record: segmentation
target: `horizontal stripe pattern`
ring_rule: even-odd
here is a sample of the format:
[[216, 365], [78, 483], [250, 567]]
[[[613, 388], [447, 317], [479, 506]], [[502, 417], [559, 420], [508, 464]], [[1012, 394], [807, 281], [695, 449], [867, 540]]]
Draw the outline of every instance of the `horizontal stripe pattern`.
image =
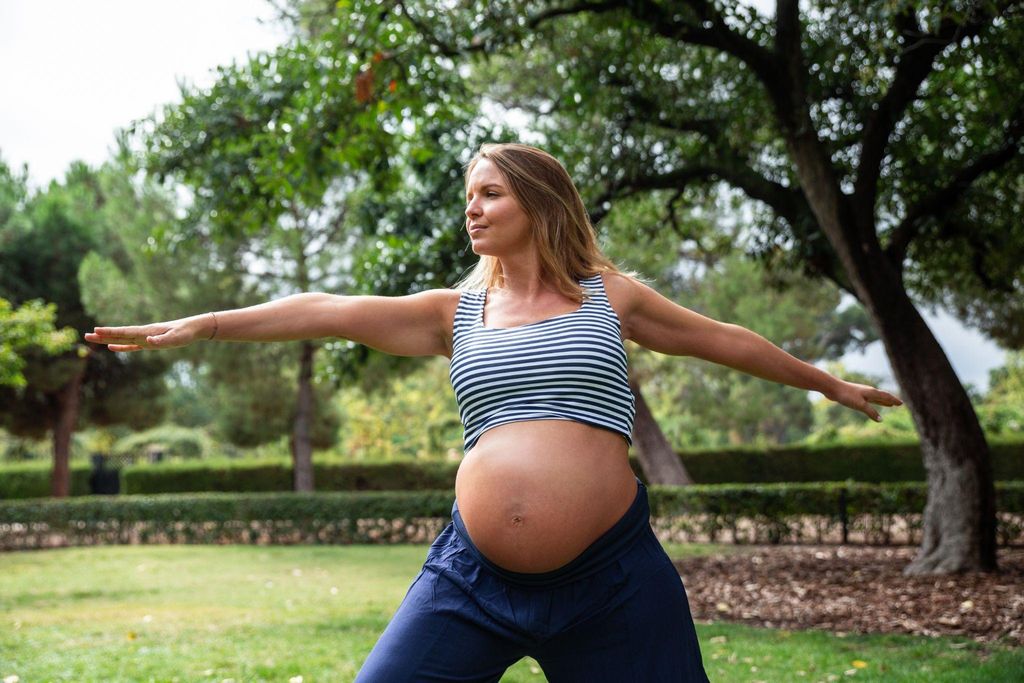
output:
[[628, 384], [626, 354], [621, 338], [620, 321], [608, 301], [600, 273], [578, 281], [591, 295], [577, 311], [510, 328], [483, 327], [483, 310], [486, 299], [486, 290], [466, 290], [461, 293], [454, 320], [450, 379], [455, 392], [464, 429], [464, 448], [467, 453], [487, 429], [517, 421], [554, 419], [575, 421], [620, 433], [630, 445], [636, 402]]

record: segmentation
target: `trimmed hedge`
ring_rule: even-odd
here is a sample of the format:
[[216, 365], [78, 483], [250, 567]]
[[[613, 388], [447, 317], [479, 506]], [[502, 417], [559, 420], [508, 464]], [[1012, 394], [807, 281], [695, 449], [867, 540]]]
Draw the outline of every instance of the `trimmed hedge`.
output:
[[[693, 479], [700, 484], [845, 481], [850, 480], [873, 483], [901, 481], [924, 481], [925, 476], [919, 444], [864, 443], [843, 445], [753, 449], [712, 450], [684, 453], [680, 456]], [[216, 491], [283, 492], [292, 490], [292, 468], [287, 461], [274, 462], [220, 459], [199, 461], [133, 465], [121, 469], [121, 492], [131, 494]], [[314, 463], [314, 479], [318, 491], [364, 490], [368, 491], [453, 489], [458, 462]], [[0, 467], [0, 500], [49, 496], [50, 482], [49, 463], [26, 463]], [[1024, 480], [1024, 440], [991, 442], [993, 471], [996, 481]], [[71, 495], [87, 495], [89, 466], [73, 465]], [[632, 469], [644, 480], [637, 458], [631, 456]]]
[[[763, 449], [750, 448], [703, 450], [680, 454], [683, 462], [694, 481], [704, 484], [726, 483], [811, 482], [852, 480], [873, 483], [926, 480], [920, 443], [862, 442], [851, 444], [820, 446], [798, 446]], [[1024, 480], [1024, 440], [989, 440], [994, 480], [999, 481]]]
[[[127, 468], [122, 473], [122, 491], [129, 494], [147, 494], [198, 491], [234, 491], [243, 492], [290, 491], [294, 487], [291, 463], [249, 463], [242, 461], [225, 461], [212, 466], [202, 463], [176, 463], [164, 465], [140, 465]], [[323, 491], [407, 491], [453, 489], [459, 462], [389, 462], [381, 463], [314, 463], [314, 480], [317, 489]]]
[[[0, 468], [0, 500], [7, 499], [38, 498], [51, 496], [51, 462], [29, 462], [5, 465]], [[88, 464], [75, 464], [70, 466], [70, 496], [83, 496], [90, 494], [89, 479], [92, 470]]]
[[[153, 496], [90, 497], [0, 502], [0, 549], [20, 549], [64, 545], [88, 545], [102, 543], [303, 543], [426, 542], [448, 521], [453, 498], [451, 491], [419, 491], [411, 492], [365, 492], [165, 495]], [[821, 529], [841, 525], [845, 543], [848, 524], [868, 531], [868, 542], [890, 542], [892, 521], [901, 516], [912, 531], [919, 528], [927, 489], [922, 483], [866, 484], [835, 483], [740, 486], [651, 487], [649, 494], [655, 526], [703, 535], [714, 541], [731, 529], [733, 541], [780, 542], [787, 539], [801, 540], [808, 516], [816, 519], [821, 543]], [[1010, 482], [997, 485], [998, 537], [1000, 544], [1021, 542], [1024, 530], [1024, 482]], [[744, 539], [737, 532], [742, 525], [752, 530]]]
[[[684, 453], [680, 456], [692, 477], [699, 484], [839, 481], [852, 480], [866, 482], [925, 481], [925, 475], [919, 446], [915, 443], [891, 445], [875, 444], [822, 447], [806, 447], [764, 450], [745, 449]], [[161, 493], [193, 491], [287, 491], [292, 489], [291, 464], [252, 464], [241, 461], [227, 461], [212, 467], [199, 463], [133, 466], [124, 470], [122, 491], [129, 493]], [[323, 463], [313, 465], [316, 488], [324, 491], [453, 489], [458, 462], [392, 462], [388, 463]], [[1024, 442], [991, 444], [993, 469], [997, 481], [1024, 480]], [[631, 466], [639, 478], [644, 479], [638, 459], [631, 455]]]

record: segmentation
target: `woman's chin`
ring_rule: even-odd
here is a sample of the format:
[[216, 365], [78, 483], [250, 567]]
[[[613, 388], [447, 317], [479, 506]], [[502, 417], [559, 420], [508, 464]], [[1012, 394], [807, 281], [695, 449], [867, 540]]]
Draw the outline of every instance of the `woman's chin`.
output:
[[474, 253], [479, 256], [493, 256], [494, 254], [488, 249], [486, 245], [478, 241], [471, 241], [471, 248]]

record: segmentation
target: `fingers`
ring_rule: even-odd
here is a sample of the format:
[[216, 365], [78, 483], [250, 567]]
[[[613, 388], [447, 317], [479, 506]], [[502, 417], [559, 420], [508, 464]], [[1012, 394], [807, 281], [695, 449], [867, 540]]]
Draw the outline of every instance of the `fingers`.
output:
[[127, 327], [94, 327], [94, 335], [106, 338], [127, 337], [136, 337], [144, 335], [146, 328], [137, 326], [131, 326]]
[[136, 345], [127, 345], [109, 344], [108, 347], [109, 350], [115, 352], [130, 352], [143, 350], [143, 347]]
[[106, 343], [124, 341], [137, 341], [154, 332], [146, 328], [126, 327], [124, 328], [95, 328], [93, 333], [86, 333], [85, 337], [88, 341], [92, 341], [98, 343]]
[[888, 407], [899, 406], [903, 404], [902, 400], [890, 393], [878, 390], [877, 389], [875, 394], [868, 398], [871, 402]]
[[148, 348], [142, 344], [150, 339], [138, 328], [124, 327], [126, 328], [95, 328], [94, 332], [85, 334], [84, 339], [89, 342], [106, 345], [111, 352], [129, 352], [138, 351]]
[[93, 332], [84, 334], [84, 340], [94, 343], [107, 345], [108, 349], [114, 352], [131, 352], [167, 346], [169, 339], [166, 333], [170, 331], [166, 325], [148, 325], [144, 326], [106, 327], [96, 327]]
[[868, 417], [877, 422], [882, 422], [882, 418], [879, 412], [871, 406], [871, 402], [881, 406], [892, 407], [900, 406], [904, 403], [893, 394], [872, 388], [871, 393], [865, 392], [863, 396], [864, 400], [864, 405], [860, 407], [860, 410], [865, 413]]

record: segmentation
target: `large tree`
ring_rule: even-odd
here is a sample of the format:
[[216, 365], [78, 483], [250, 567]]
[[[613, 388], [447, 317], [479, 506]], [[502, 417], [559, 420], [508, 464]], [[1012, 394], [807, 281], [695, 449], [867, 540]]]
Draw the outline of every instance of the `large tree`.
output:
[[[176, 318], [184, 312], [246, 306], [263, 301], [266, 295], [257, 279], [242, 262], [249, 249], [244, 238], [227, 236], [219, 240], [209, 239], [179, 214], [178, 202], [174, 195], [137, 174], [136, 161], [128, 148], [123, 148], [117, 159], [107, 165], [108, 182], [106, 203], [127, 206], [144, 203], [146, 211], [120, 211], [116, 231], [106, 235], [103, 252], [90, 252], [83, 260], [77, 276], [85, 309], [103, 325], [116, 325], [131, 321]], [[164, 359], [177, 366], [168, 379], [178, 384], [178, 401], [184, 383], [192, 390], [187, 421], [211, 426], [222, 440], [243, 447], [266, 443], [291, 432], [295, 405], [291, 389], [296, 385], [292, 350], [286, 345], [196, 345], [168, 352]], [[329, 408], [317, 411], [312, 430], [314, 447], [332, 446], [338, 419], [322, 390], [314, 392], [318, 404]], [[182, 234], [190, 235], [192, 239], [180, 239]]]
[[[0, 164], [0, 248], [0, 295], [17, 305], [40, 298], [56, 306], [56, 326], [75, 329], [79, 337], [97, 324], [83, 304], [77, 276], [81, 262], [90, 252], [103, 252], [109, 233], [116, 230], [125, 212], [142, 213], [146, 207], [133, 202], [129, 207], [111, 198], [111, 174], [74, 163], [62, 183], [56, 182], [33, 195]], [[50, 432], [53, 442], [52, 495], [59, 497], [70, 494], [69, 456], [72, 433], [80, 422], [104, 425], [119, 423], [139, 427], [151, 425], [160, 419], [161, 376], [166, 366], [159, 358], [131, 358], [99, 352], [93, 345], [82, 343], [56, 357], [40, 349], [26, 353], [23, 371], [26, 386], [0, 389], [0, 423], [14, 434], [41, 437]]]
[[[146, 168], [158, 177], [181, 183], [194, 195], [189, 219], [176, 228], [172, 240], [224, 242], [229, 239], [239, 246], [238, 255], [263, 299], [316, 289], [347, 293], [403, 294], [451, 280], [452, 272], [465, 261], [456, 242], [461, 233], [431, 219], [451, 212], [461, 172], [458, 148], [468, 149], [481, 134], [466, 97], [453, 97], [459, 82], [453, 63], [437, 64], [423, 46], [407, 39], [411, 26], [400, 37], [374, 11], [334, 23], [328, 40], [290, 41], [273, 52], [256, 54], [244, 63], [221, 68], [212, 89], [182, 88], [182, 100], [137, 128], [146, 147]], [[307, 340], [296, 345], [297, 385], [292, 435], [296, 490], [312, 490], [312, 427], [315, 413], [314, 362], [322, 343]], [[338, 379], [372, 365], [373, 352], [334, 341], [328, 345]]]
[[[764, 209], [752, 216], [764, 252], [777, 264], [831, 280], [860, 301], [877, 329], [920, 435], [929, 488], [922, 547], [907, 573], [936, 573], [996, 569], [994, 493], [988, 447], [968, 396], [914, 301], [952, 305], [999, 340], [1020, 344], [1024, 227], [1019, 219], [1024, 189], [1021, 138], [1024, 127], [1021, 46], [1024, 36], [1022, 2], [820, 3], [802, 10], [796, 0], [780, 0], [773, 18], [736, 3], [689, 1], [469, 2], [450, 12], [437, 12], [433, 3], [410, 1], [374, 6], [405, 15], [435, 45], [439, 55], [491, 55], [491, 68], [477, 71], [477, 82], [493, 84], [492, 97], [532, 112], [549, 148], [568, 162], [584, 185], [599, 188], [591, 196], [598, 215], [617, 199], [664, 188], [684, 195], [692, 187], [722, 182], [742, 191]], [[347, 3], [342, 13], [368, 11], [364, 3]]]

